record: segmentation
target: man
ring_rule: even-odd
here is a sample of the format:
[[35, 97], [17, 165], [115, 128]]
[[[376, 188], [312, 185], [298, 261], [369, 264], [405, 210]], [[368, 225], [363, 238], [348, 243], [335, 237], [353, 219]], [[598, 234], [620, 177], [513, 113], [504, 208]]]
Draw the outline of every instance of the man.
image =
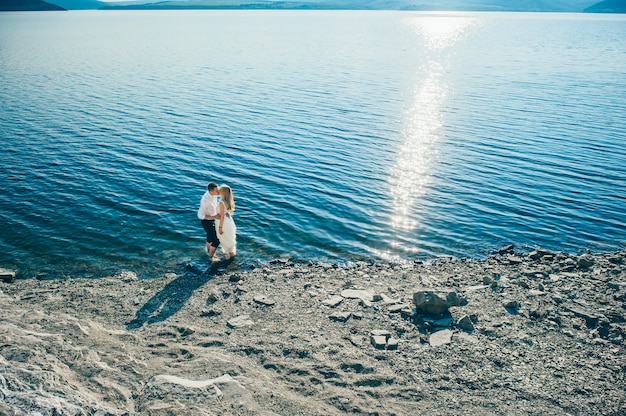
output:
[[217, 197], [219, 194], [219, 186], [214, 182], [210, 182], [208, 185], [208, 189], [202, 197], [200, 203], [200, 207], [197, 215], [201, 222], [203, 227], [206, 232], [206, 245], [208, 254], [211, 259], [214, 260], [214, 254], [220, 243], [215, 230], [215, 219], [219, 218]]

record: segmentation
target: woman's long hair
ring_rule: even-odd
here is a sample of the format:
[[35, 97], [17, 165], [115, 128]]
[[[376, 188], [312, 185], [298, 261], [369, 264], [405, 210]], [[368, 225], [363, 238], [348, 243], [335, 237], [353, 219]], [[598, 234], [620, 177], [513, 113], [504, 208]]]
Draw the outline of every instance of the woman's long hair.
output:
[[227, 211], [231, 213], [235, 211], [235, 204], [233, 194], [231, 188], [227, 185], [222, 185], [220, 188], [221, 201], [223, 202]]

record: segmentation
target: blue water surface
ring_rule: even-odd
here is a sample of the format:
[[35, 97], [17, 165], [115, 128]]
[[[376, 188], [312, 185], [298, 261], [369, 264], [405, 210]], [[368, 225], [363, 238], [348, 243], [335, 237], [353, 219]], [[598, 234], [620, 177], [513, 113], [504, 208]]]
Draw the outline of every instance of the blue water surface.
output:
[[367, 260], [409, 261], [445, 255], [482, 257], [508, 243], [524, 251], [537, 247], [568, 253], [622, 249], [626, 241], [626, 21], [624, 15], [319, 11], [73, 11], [69, 12], [0, 13], [0, 133], [4, 149], [0, 169], [0, 267], [16, 269], [21, 276], [100, 276], [128, 269], [148, 278], [208, 261], [196, 209], [209, 181], [228, 184], [234, 189], [238, 235], [238, 267], [288, 256], [296, 260], [340, 262]]

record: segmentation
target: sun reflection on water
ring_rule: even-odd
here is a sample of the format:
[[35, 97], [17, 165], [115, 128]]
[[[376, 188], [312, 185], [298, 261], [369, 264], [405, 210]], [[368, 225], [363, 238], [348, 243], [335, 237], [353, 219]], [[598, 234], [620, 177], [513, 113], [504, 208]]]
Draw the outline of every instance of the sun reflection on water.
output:
[[[442, 113], [444, 102], [451, 89], [444, 76], [450, 65], [451, 47], [456, 45], [466, 35], [467, 29], [473, 22], [473, 18], [443, 15], [416, 16], [406, 20], [407, 24], [416, 34], [423, 49], [422, 65], [416, 70], [416, 84], [412, 92], [412, 101], [404, 117], [404, 127], [402, 133], [404, 140], [399, 147], [396, 161], [390, 173], [391, 194], [393, 198], [393, 208], [391, 220], [392, 228], [400, 232], [411, 232], [419, 225], [414, 212], [416, 202], [425, 195], [432, 178], [432, 168], [437, 160], [437, 143], [440, 139], [444, 120]], [[416, 247], [406, 250], [417, 251]], [[396, 240], [392, 245], [400, 245]]]

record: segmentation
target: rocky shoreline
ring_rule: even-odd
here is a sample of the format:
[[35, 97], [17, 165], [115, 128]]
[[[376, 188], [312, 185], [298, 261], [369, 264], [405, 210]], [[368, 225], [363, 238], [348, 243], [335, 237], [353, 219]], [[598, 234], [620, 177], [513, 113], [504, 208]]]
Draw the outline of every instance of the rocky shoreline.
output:
[[338, 415], [345, 414], [388, 415], [626, 415], [626, 252], [570, 255], [539, 250], [520, 254], [507, 247], [485, 260], [444, 259], [406, 264], [366, 263], [334, 264], [277, 262], [245, 271], [230, 263], [218, 263], [203, 271], [192, 265], [184, 272], [141, 281], [131, 271], [104, 279], [14, 280], [6, 270], [0, 288], [2, 304], [0, 331], [0, 415]]

